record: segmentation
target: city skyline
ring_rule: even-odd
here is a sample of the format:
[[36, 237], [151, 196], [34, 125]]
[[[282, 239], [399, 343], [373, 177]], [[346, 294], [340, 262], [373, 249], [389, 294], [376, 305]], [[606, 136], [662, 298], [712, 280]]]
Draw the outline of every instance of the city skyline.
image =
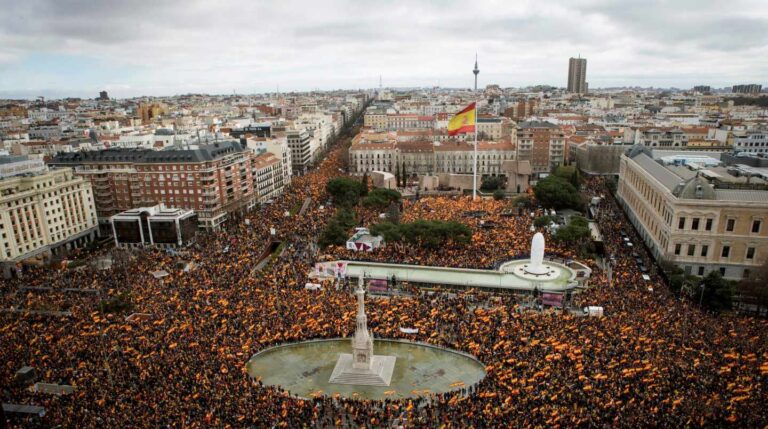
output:
[[31, 1], [22, 3], [0, 0], [5, 12], [0, 21], [0, 97], [96, 97], [101, 89], [114, 97], [163, 96], [187, 93], [231, 94], [295, 91], [376, 88], [382, 75], [384, 87], [473, 87], [472, 65], [476, 51], [483, 66], [477, 87], [496, 84], [506, 87], [523, 87], [540, 84], [566, 87], [568, 58], [579, 55], [590, 60], [588, 80], [592, 89], [629, 86], [690, 88], [702, 84], [717, 88], [749, 83], [764, 84], [768, 71], [768, 5], [760, 1], [659, 3], [653, 5], [591, 0], [575, 2], [525, 2], [514, 7], [494, 2], [480, 2], [468, 11], [461, 2], [419, 3], [397, 2], [383, 6], [360, 2], [337, 1], [266, 4], [232, 1], [219, 3], [166, 1], [147, 7], [144, 2]]

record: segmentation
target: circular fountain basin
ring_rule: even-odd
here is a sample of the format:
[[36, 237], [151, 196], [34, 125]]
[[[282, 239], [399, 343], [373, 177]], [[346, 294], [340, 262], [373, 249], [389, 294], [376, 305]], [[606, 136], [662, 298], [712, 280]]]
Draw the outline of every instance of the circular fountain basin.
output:
[[261, 379], [262, 384], [282, 387], [296, 397], [310, 398], [324, 395], [377, 400], [414, 397], [462, 389], [478, 382], [485, 377], [485, 366], [470, 354], [426, 344], [395, 340], [375, 339], [374, 354], [396, 356], [396, 361], [390, 386], [363, 386], [328, 383], [340, 353], [350, 353], [351, 343], [349, 339], [332, 339], [328, 340], [317, 340], [281, 345], [266, 349], [253, 356], [245, 366], [250, 377]]

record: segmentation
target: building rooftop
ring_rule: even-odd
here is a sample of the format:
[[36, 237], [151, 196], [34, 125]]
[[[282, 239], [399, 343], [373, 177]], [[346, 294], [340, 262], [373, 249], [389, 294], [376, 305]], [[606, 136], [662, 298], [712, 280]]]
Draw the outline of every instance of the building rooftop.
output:
[[64, 153], [58, 153], [50, 163], [55, 164], [73, 164], [106, 162], [123, 163], [188, 163], [210, 161], [232, 154], [246, 151], [238, 141], [224, 141], [205, 145], [200, 145], [193, 149], [187, 149], [169, 148], [165, 150], [158, 151], [146, 149], [125, 149], [113, 148], [96, 151], [91, 151]]
[[[626, 155], [679, 199], [706, 199], [723, 201], [756, 202], [768, 202], [768, 169], [754, 168], [741, 168], [737, 165], [733, 166], [725, 166], [708, 156], [702, 156], [700, 152], [687, 159], [672, 156], [666, 151], [653, 151], [635, 146]], [[707, 164], [701, 161], [706, 158], [718, 162]], [[681, 162], [668, 162], [672, 160]]]

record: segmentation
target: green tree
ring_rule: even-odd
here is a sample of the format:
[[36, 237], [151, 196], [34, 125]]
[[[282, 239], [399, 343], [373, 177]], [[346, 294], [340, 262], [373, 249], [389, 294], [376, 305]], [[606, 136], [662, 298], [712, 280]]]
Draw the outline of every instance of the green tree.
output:
[[391, 202], [387, 210], [387, 221], [388, 221], [394, 224], [399, 224], [401, 215], [400, 210], [399, 203], [395, 202]]
[[396, 186], [399, 187], [401, 186], [401, 179], [400, 164], [395, 163], [396, 172], [395, 170], [396, 184]]
[[493, 196], [494, 200], [499, 201], [504, 199], [506, 195], [506, 193], [501, 189], [497, 189], [493, 192]]
[[360, 196], [364, 196], [368, 195], [368, 175], [365, 171], [361, 181], [362, 187]]
[[739, 301], [750, 306], [749, 310], [754, 313], [760, 315], [763, 309], [768, 309], [768, 259], [760, 267], [751, 271], [748, 277], [740, 281], [736, 286], [736, 290], [739, 295]]
[[572, 216], [567, 225], [559, 228], [553, 237], [556, 241], [564, 243], [569, 245], [586, 244], [585, 241], [590, 238], [590, 231], [588, 226], [588, 222], [583, 216]]
[[701, 293], [700, 299], [703, 305], [709, 309], [718, 312], [731, 309], [733, 296], [733, 284], [723, 278], [719, 271], [715, 270], [704, 277], [699, 287], [704, 289], [698, 292]]
[[570, 182], [577, 190], [581, 183], [581, 177], [578, 169], [576, 166], [568, 165], [563, 165], [556, 168], [553, 173], [556, 176], [566, 180]]
[[357, 204], [363, 191], [363, 187], [361, 182], [345, 177], [338, 177], [328, 181], [326, 188], [328, 192], [333, 198], [334, 202], [342, 206], [351, 207]]
[[403, 161], [402, 166], [402, 182], [401, 187], [403, 187], [403, 188], [407, 186], [407, 182], [408, 176], [405, 164]]
[[534, 222], [534, 226], [538, 228], [542, 228], [550, 225], [555, 219], [554, 217], [547, 215], [543, 215], [545, 216], [540, 216], [535, 219]]
[[529, 208], [533, 206], [533, 203], [530, 197], [526, 195], [521, 195], [514, 199], [514, 200], [513, 204], [518, 207]]
[[480, 189], [483, 191], [488, 192], [496, 190], [502, 188], [504, 185], [504, 178], [500, 176], [483, 176]]
[[329, 221], [324, 229], [322, 230], [318, 239], [318, 244], [322, 247], [326, 247], [330, 245], [344, 245], [349, 235], [349, 231], [356, 223], [355, 214], [349, 209], [343, 207], [338, 209], [334, 216]]
[[396, 224], [389, 221], [385, 221], [379, 223], [372, 226], [370, 230], [373, 235], [381, 235], [386, 242], [396, 242], [402, 240], [401, 228]]
[[465, 244], [471, 242], [472, 234], [472, 230], [465, 225], [458, 222], [448, 222], [436, 220], [421, 220], [397, 225], [390, 222], [382, 222], [373, 226], [370, 231], [377, 235], [382, 235], [387, 242], [403, 241], [413, 245], [429, 249], [437, 249], [441, 244], [450, 243], [454, 243]]
[[546, 208], [563, 209], [567, 208], [576, 209], [580, 209], [582, 204], [580, 195], [575, 187], [568, 181], [555, 175], [551, 175], [539, 181], [534, 188], [534, 193], [538, 201]]
[[347, 231], [337, 222], [331, 220], [322, 231], [318, 240], [318, 244], [322, 247], [326, 247], [330, 245], [342, 245], [346, 242], [347, 236]]
[[367, 197], [363, 199], [363, 205], [366, 207], [378, 209], [382, 209], [389, 206], [393, 202], [399, 202], [401, 198], [401, 195], [398, 191], [384, 188], [377, 188], [371, 191]]

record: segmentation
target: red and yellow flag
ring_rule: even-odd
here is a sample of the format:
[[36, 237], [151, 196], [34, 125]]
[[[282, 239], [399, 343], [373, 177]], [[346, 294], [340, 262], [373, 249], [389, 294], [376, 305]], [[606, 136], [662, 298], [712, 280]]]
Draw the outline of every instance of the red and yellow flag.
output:
[[456, 114], [448, 123], [448, 135], [451, 136], [462, 133], [470, 133], [475, 131], [476, 115], [476, 103], [473, 102], [461, 111]]

